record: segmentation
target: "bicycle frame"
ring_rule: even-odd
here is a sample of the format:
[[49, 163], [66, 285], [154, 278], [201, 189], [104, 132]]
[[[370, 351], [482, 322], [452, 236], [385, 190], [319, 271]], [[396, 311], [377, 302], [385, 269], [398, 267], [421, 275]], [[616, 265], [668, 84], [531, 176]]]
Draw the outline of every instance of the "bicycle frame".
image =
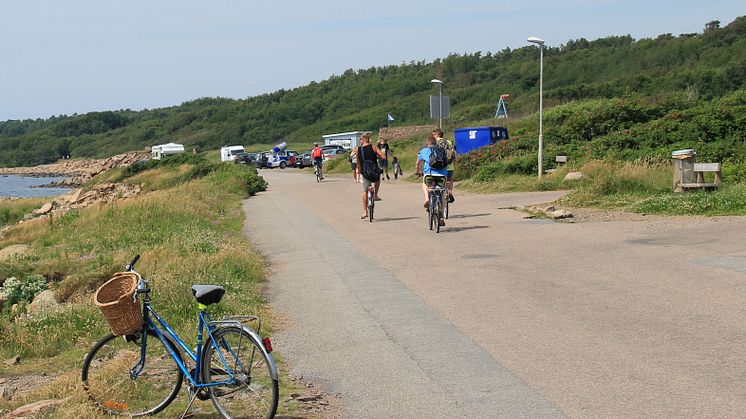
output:
[[[445, 195], [447, 191], [447, 187], [439, 185], [441, 183], [446, 184], [446, 180], [445, 177], [441, 176], [425, 175], [430, 177], [428, 187], [429, 198], [431, 198], [435, 195], [439, 195], [441, 204], [442, 205]], [[439, 210], [443, 210], [440, 207]]]
[[[177, 365], [181, 371], [188, 379], [190, 385], [198, 388], [207, 387], [225, 384], [229, 384], [233, 378], [233, 374], [230, 368], [227, 364], [224, 359], [222, 360], [230, 379], [225, 381], [206, 384], [200, 382], [201, 360], [203, 333], [206, 317], [204, 311], [199, 311], [199, 325], [198, 334], [197, 353], [194, 353], [189, 347], [157, 313], [146, 300], [143, 310], [144, 321], [147, 326], [141, 333], [141, 357], [140, 361], [130, 372], [130, 378], [134, 380], [145, 366], [145, 362], [148, 336], [147, 330], [153, 330], [157, 338], [163, 342], [173, 360]], [[174, 349], [167, 343], [172, 343], [178, 346], [195, 363], [195, 367], [192, 373], [189, 372], [185, 364], [176, 353]], [[208, 327], [208, 334], [213, 342], [212, 334]], [[170, 342], [166, 337], [166, 333], [171, 338]], [[161, 331], [162, 327], [165, 332]], [[156, 325], [159, 324], [160, 328]]]
[[[141, 358], [139, 362], [130, 372], [130, 378], [134, 380], [144, 367], [147, 347], [148, 330], [152, 330], [158, 339], [163, 342], [173, 360], [181, 371], [187, 378], [191, 386], [197, 388], [203, 388], [235, 383], [236, 380], [234, 370], [230, 367], [212, 333], [213, 325], [220, 324], [229, 324], [234, 325], [244, 330], [258, 343], [260, 348], [265, 351], [261, 339], [252, 329], [244, 327], [238, 320], [218, 321], [213, 321], [206, 311], [206, 306], [199, 305], [196, 354], [157, 313], [151, 306], [149, 297], [147, 293], [143, 299], [143, 318], [146, 326], [141, 333]], [[201, 383], [203, 339], [205, 329], [210, 340], [205, 340], [205, 344], [210, 343], [217, 349], [216, 353], [220, 356], [221, 362], [228, 376], [226, 380], [207, 383]], [[173, 343], [185, 353], [195, 364], [192, 374], [173, 348], [167, 343]], [[233, 349], [227, 348], [234, 356], [234, 360], [241, 370], [241, 361], [236, 358]], [[276, 367], [271, 365], [272, 378], [277, 379]], [[241, 344], [239, 340], [238, 352], [240, 352]]]

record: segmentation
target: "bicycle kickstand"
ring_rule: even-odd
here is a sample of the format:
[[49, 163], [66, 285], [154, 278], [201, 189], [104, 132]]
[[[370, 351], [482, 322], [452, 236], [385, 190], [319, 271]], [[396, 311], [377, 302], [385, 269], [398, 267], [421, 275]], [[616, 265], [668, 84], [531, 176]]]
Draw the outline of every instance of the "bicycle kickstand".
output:
[[194, 415], [194, 411], [193, 404], [198, 395], [199, 390], [195, 391], [190, 387], [189, 390], [189, 395], [190, 401], [185, 411], [179, 417], [179, 419], [181, 419], [192, 418]]

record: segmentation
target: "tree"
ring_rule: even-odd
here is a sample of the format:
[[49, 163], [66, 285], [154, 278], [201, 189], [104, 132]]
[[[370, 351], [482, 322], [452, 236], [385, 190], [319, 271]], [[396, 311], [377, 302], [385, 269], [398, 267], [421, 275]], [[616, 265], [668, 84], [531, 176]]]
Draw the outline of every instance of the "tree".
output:
[[720, 21], [718, 20], [714, 20], [707, 23], [706, 24], [704, 28], [704, 32], [706, 33], [720, 28]]

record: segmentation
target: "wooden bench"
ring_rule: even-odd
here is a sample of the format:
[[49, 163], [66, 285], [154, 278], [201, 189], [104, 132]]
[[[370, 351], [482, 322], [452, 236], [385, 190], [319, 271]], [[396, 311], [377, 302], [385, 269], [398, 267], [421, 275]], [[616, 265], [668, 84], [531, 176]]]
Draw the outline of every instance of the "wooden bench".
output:
[[[677, 186], [683, 191], [696, 189], [713, 190], [717, 189], [722, 181], [721, 167], [721, 163], [694, 163], [693, 167], [693, 171], [696, 175], [696, 183], [681, 183]], [[706, 183], [704, 175], [705, 172], [711, 172], [715, 173], [714, 183]]]

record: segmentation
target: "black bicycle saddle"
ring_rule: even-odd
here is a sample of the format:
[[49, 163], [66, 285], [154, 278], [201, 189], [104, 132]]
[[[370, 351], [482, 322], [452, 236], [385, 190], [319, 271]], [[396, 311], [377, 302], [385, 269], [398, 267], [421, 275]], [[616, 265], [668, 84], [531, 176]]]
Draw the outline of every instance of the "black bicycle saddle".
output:
[[223, 287], [215, 285], [192, 285], [192, 292], [198, 303], [208, 305], [220, 302], [221, 298], [225, 294], [225, 290]]

